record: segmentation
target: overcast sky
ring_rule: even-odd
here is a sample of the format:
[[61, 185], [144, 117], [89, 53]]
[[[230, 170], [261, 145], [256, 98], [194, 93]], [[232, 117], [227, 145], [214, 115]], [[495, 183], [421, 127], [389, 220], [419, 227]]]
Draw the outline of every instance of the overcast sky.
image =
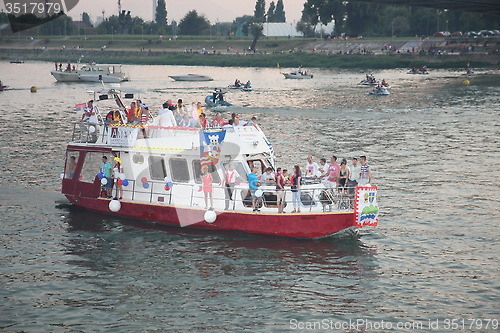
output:
[[[253, 15], [256, 0], [166, 0], [167, 10], [167, 19], [169, 23], [173, 20], [179, 21], [191, 10], [196, 9], [199, 15], [204, 15], [213, 24], [217, 22], [231, 22], [237, 17], [245, 15]], [[68, 13], [75, 20], [80, 20], [82, 12], [86, 12], [90, 14], [92, 22], [96, 20], [97, 16], [102, 16], [102, 11], [105, 10], [105, 17], [118, 14], [118, 0], [79, 0], [78, 5]], [[139, 16], [148, 21], [152, 21], [153, 9], [153, 0], [121, 0], [121, 4], [122, 10], [131, 11], [131, 16]], [[297, 21], [300, 19], [303, 6], [306, 0], [283, 0], [287, 22]], [[266, 11], [271, 1], [272, 0], [266, 0]], [[274, 0], [275, 4], [278, 0]]]

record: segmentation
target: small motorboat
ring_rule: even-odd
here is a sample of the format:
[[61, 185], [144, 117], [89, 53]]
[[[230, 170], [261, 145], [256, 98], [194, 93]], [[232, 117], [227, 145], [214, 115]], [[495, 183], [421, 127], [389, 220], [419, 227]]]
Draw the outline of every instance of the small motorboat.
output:
[[19, 64], [23, 64], [24, 62], [24, 60], [18, 59], [14, 59], [16, 60], [11, 60], [10, 63]]
[[227, 89], [236, 89], [244, 91], [252, 91], [253, 89], [251, 85], [249, 84], [242, 84], [240, 85], [228, 85]]
[[368, 93], [371, 95], [379, 95], [381, 96], [388, 95], [390, 94], [386, 87], [376, 86], [378, 87], [374, 88], [371, 92]]
[[205, 103], [210, 107], [214, 108], [225, 107], [231, 107], [232, 105], [232, 104], [224, 100], [221, 100], [216, 97], [215, 102], [212, 94], [205, 97]]
[[375, 86], [379, 84], [380, 84], [380, 82], [375, 80], [371, 80], [366, 79], [362, 80], [362, 81], [358, 83], [358, 85], [371, 86]]
[[423, 66], [419, 68], [413, 68], [406, 74], [429, 74], [429, 73], [426, 66]]
[[169, 77], [176, 81], [213, 81], [213, 79], [211, 77], [203, 75], [193, 74], [188, 74], [186, 75], [170, 75]]
[[58, 70], [50, 71], [57, 81], [62, 82], [93, 82], [116, 83], [129, 80], [128, 76], [122, 71], [122, 65], [100, 65], [90, 64], [88, 65], [84, 65], [80, 68], [74, 70], [68, 69], [64, 71]]
[[287, 73], [282, 73], [286, 79], [311, 79], [313, 78], [313, 74], [306, 71], [297, 71], [293, 72]]

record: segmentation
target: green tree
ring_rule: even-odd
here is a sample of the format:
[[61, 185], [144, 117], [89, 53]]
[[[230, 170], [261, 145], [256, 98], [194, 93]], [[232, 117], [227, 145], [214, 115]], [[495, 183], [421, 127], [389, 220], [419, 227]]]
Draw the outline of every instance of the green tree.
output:
[[266, 15], [267, 19], [266, 21], [269, 22], [278, 22], [276, 21], [275, 12], [276, 9], [275, 4], [273, 0], [270, 4]]
[[118, 19], [120, 26], [120, 34], [126, 34], [130, 33], [130, 29], [132, 21], [131, 12], [129, 11], [128, 10], [127, 14], [125, 10], [121, 10], [123, 11], [119, 14]]
[[252, 43], [250, 47], [250, 50], [255, 52], [256, 50], [256, 45], [258, 40], [262, 35], [263, 37], [263, 24], [259, 22], [254, 22], [249, 26], [250, 33], [253, 37], [253, 39]]
[[248, 34], [248, 27], [250, 22], [252, 22], [253, 17], [249, 15], [244, 15], [246, 16], [237, 17], [233, 22], [231, 28], [231, 33], [236, 34], [236, 33], [240, 27], [241, 27], [243, 34], [247, 36]]
[[255, 7], [254, 14], [254, 21], [257, 22], [265, 22], [265, 0], [257, 0]]
[[82, 14], [82, 22], [83, 22], [91, 26], [94, 26], [91, 23], [90, 19], [90, 15], [88, 13], [84, 12]]
[[286, 16], [285, 14], [283, 0], [278, 0], [275, 11], [275, 22], [286, 22]]
[[205, 35], [209, 33], [210, 29], [210, 23], [204, 15], [199, 16], [196, 10], [191, 10], [193, 11], [188, 12], [185, 16], [180, 22], [178, 26], [179, 28], [179, 34], [184, 35]]
[[302, 14], [309, 17], [311, 25], [315, 25], [320, 22], [326, 25], [331, 22], [335, 20], [335, 30], [334, 28], [336, 34], [343, 32], [346, 15], [346, 3], [341, 0], [306, 0], [308, 1], [304, 4], [304, 8]]
[[119, 29], [120, 29], [120, 25], [119, 21], [118, 16], [114, 15], [112, 15], [100, 23], [96, 28], [97, 33], [100, 34], [108, 34], [110, 35], [118, 33]]
[[155, 14], [155, 21], [159, 26], [161, 28], [165, 29], [167, 25], [167, 15], [166, 4], [165, 0], [158, 0], [158, 1]]
[[70, 35], [76, 32], [76, 27], [71, 17], [64, 15], [60, 15], [59, 17], [51, 21], [45, 23], [40, 26], [40, 30], [41, 34], [48, 35]]

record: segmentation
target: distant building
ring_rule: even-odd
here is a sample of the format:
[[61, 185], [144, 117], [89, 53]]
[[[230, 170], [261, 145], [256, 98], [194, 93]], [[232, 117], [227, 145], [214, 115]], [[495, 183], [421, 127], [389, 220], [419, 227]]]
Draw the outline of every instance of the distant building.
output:
[[[296, 26], [297, 28], [297, 23], [263, 23], [263, 32], [264, 36], [271, 37], [303, 37], [303, 33], [297, 31]], [[331, 34], [333, 30], [334, 26], [333, 21], [327, 25], [319, 24], [315, 26], [315, 31], [323, 35]]]
[[297, 28], [297, 23], [263, 23], [263, 32], [264, 36], [271, 37], [303, 37], [303, 33], [297, 31], [296, 26]]

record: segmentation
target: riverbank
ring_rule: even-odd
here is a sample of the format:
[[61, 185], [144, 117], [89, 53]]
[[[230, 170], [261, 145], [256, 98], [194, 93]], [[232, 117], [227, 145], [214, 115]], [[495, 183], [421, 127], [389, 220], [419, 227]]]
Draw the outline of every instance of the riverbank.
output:
[[390, 40], [337, 40], [331, 41], [312, 39], [262, 39], [258, 44], [261, 48], [254, 52], [248, 51], [249, 39], [231, 40], [207, 40], [201, 39], [167, 40], [161, 38], [148, 39], [133, 37], [116, 36], [109, 40], [108, 36], [94, 36], [87, 39], [66, 38], [54, 39], [17, 39], [1, 37], [0, 42], [0, 59], [7, 60], [15, 59], [66, 62], [76, 62], [82, 55], [85, 62], [136, 64], [212, 66], [233, 67], [277, 67], [296, 67], [300, 65], [310, 68], [353, 69], [382, 69], [418, 67], [424, 65], [436, 68], [464, 68], [468, 62], [477, 68], [497, 68], [500, 63], [500, 56], [497, 52], [496, 45], [476, 45], [472, 52], [463, 45], [451, 45], [440, 40], [410, 40], [406, 39]]

